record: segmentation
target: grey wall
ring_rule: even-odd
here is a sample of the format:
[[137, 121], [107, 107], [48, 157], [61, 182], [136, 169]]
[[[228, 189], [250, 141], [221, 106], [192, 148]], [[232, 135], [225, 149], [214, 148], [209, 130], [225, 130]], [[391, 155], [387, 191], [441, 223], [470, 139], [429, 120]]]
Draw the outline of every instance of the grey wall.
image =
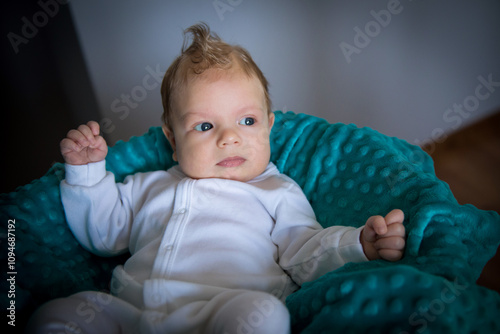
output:
[[72, 0], [70, 7], [98, 104], [100, 115], [109, 143], [144, 133], [151, 126], [159, 125], [162, 111], [159, 85], [160, 75], [152, 74], [158, 69], [163, 73], [181, 50], [183, 29], [199, 21], [206, 21], [225, 41], [242, 45], [250, 51], [270, 82], [274, 109], [307, 113], [325, 118], [331, 122], [355, 123], [359, 126], [369, 126], [388, 135], [400, 137], [416, 144], [432, 139], [440, 140], [443, 135], [463, 127], [500, 109], [500, 57], [500, 2], [495, 0], [483, 1], [414, 1], [410, 0], [340, 1], [190, 0], [184, 1]]

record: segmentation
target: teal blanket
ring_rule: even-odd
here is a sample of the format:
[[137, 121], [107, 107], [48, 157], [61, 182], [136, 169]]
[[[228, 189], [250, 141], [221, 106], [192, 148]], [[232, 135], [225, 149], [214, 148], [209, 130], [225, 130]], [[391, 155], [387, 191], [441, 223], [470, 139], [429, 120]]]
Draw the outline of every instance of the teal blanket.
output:
[[[361, 226], [370, 215], [384, 215], [394, 208], [403, 209], [408, 236], [406, 252], [402, 260], [395, 263], [380, 260], [363, 263], [350, 263], [307, 284], [286, 299], [291, 313], [293, 332], [314, 333], [427, 333], [500, 332], [500, 295], [475, 283], [487, 261], [493, 256], [500, 242], [500, 217], [496, 212], [480, 210], [470, 205], [458, 205], [447, 184], [435, 177], [432, 159], [419, 148], [399, 139], [385, 136], [371, 129], [342, 124], [330, 124], [324, 120], [303, 114], [277, 112], [271, 137], [272, 160], [282, 172], [293, 178], [303, 189], [323, 226], [340, 225]], [[10, 193], [0, 195], [2, 239], [1, 262], [4, 266], [2, 283], [1, 308], [12, 316], [12, 302], [15, 306], [16, 328], [44, 301], [84, 290], [107, 291], [112, 269], [127, 257], [103, 258], [92, 255], [79, 246], [66, 225], [58, 184], [64, 177], [64, 166], [56, 163], [44, 176]], [[107, 169], [113, 172], [117, 181], [123, 180], [127, 174], [168, 168], [173, 165], [170, 147], [159, 127], [153, 127], [143, 136], [131, 138], [128, 142], [119, 142], [108, 151]]]

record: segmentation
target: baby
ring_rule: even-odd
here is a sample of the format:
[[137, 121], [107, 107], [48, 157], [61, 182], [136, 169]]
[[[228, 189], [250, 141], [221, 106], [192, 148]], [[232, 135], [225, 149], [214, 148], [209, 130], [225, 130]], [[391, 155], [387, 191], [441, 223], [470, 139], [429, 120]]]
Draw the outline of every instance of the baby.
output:
[[379, 259], [395, 261], [402, 257], [405, 245], [404, 216], [402, 210], [393, 210], [385, 216], [372, 216], [362, 228], [335, 226], [322, 229], [301, 189], [292, 179], [280, 173], [270, 159], [270, 132], [274, 122], [266, 79], [245, 49], [224, 43], [202, 23], [186, 30], [192, 37], [192, 42], [170, 66], [162, 82], [163, 130], [173, 150], [173, 159], [179, 163], [170, 169], [128, 176], [123, 183], [115, 183], [113, 175], [104, 169], [107, 146], [95, 121], [70, 131], [61, 144], [61, 151], [66, 163], [66, 178], [61, 184], [61, 195], [69, 227], [82, 246], [97, 255], [110, 256], [130, 251], [131, 256], [124, 265], [114, 269], [110, 294], [93, 291], [83, 292], [47, 303], [39, 309], [30, 322], [30, 333], [273, 333], [289, 333], [290, 327], [289, 314], [283, 300], [303, 283], [314, 279], [347, 263]]

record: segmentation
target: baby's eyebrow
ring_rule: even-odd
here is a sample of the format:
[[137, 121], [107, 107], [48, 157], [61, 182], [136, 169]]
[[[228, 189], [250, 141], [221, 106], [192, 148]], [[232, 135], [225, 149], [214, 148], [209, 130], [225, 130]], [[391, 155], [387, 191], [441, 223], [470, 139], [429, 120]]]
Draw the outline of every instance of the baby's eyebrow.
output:
[[207, 118], [207, 116], [205, 113], [199, 112], [195, 112], [189, 111], [180, 116], [179, 119], [182, 122], [186, 122], [188, 119], [196, 117], [197, 118]]
[[[180, 122], [183, 123], [189, 122], [190, 119], [194, 118], [207, 120], [214, 116], [210, 112], [198, 111], [194, 111], [190, 110], [183, 113], [179, 117]], [[251, 105], [246, 105], [242, 107], [235, 110], [235, 116], [238, 115], [251, 114], [258, 113], [264, 110], [258, 106], [250, 104]]]
[[262, 109], [259, 105], [255, 104], [251, 103], [253, 104], [243, 105], [242, 107], [238, 108], [238, 111], [253, 110], [257, 111], [261, 111]]
[[236, 113], [241, 116], [247, 114], [256, 116], [263, 111], [261, 107], [260, 109], [258, 106], [245, 106], [245, 107], [238, 109]]

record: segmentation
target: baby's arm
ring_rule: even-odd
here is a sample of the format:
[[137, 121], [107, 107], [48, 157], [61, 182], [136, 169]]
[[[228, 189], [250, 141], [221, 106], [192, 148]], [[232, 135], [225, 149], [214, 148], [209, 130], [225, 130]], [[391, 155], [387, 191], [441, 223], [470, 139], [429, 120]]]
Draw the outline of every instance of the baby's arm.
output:
[[404, 214], [401, 210], [395, 209], [388, 213], [385, 217], [379, 216], [373, 216], [368, 219], [360, 236], [360, 241], [363, 247], [364, 253], [369, 260], [382, 259], [390, 261], [396, 261], [402, 258], [405, 246], [405, 228], [403, 224]]
[[90, 121], [85, 125], [81, 125], [77, 128], [69, 131], [66, 138], [61, 141], [60, 145], [61, 153], [66, 163], [72, 165], [84, 165], [90, 163], [98, 162], [104, 160], [107, 154], [108, 149], [105, 141], [103, 137], [99, 135], [100, 130], [98, 122]]
[[105, 141], [99, 134], [99, 124], [92, 121], [68, 132], [67, 137], [61, 141], [60, 146], [62, 154], [66, 163], [66, 175], [60, 186], [61, 192], [61, 198], [69, 227], [82, 246], [98, 255], [105, 256], [117, 254], [125, 251], [128, 247], [129, 234], [131, 222], [131, 205], [128, 199], [131, 192], [132, 182], [119, 188], [114, 179], [114, 175], [105, 171], [105, 159], [108, 149]]
[[297, 284], [301, 285], [306, 282], [312, 281], [329, 272], [337, 269], [349, 262], [363, 262], [368, 260], [360, 242], [360, 235], [364, 227], [356, 228], [349, 226], [331, 226], [324, 229], [316, 219], [313, 209], [301, 189], [291, 178], [286, 187], [282, 186], [277, 194], [269, 197], [278, 201], [273, 205], [271, 201], [267, 201], [265, 205], [270, 205], [269, 212], [273, 212], [273, 217], [275, 221], [275, 226], [271, 236], [278, 249], [279, 264], [291, 277]]

